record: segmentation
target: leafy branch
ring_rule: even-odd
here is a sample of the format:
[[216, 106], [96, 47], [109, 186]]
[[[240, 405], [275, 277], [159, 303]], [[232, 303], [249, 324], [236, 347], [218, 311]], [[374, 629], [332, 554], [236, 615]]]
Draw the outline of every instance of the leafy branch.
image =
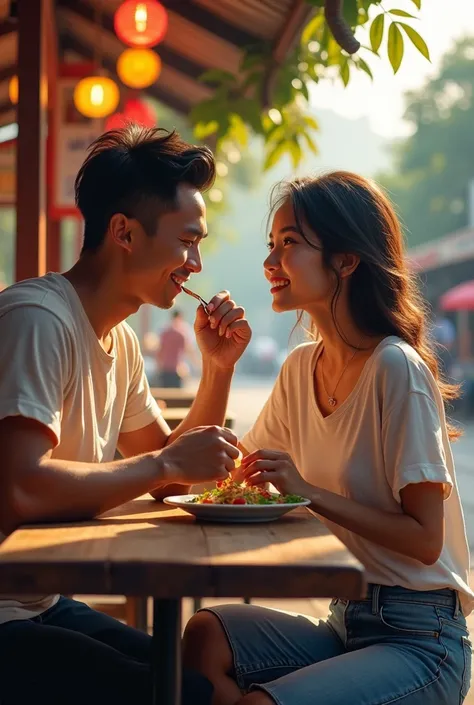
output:
[[[213, 96], [197, 105], [190, 114], [196, 139], [213, 141], [219, 153], [232, 163], [239, 151], [247, 146], [250, 134], [261, 135], [265, 145], [264, 169], [270, 169], [285, 155], [289, 156], [295, 168], [300, 164], [306, 151], [318, 153], [313, 134], [318, 128], [317, 121], [307, 113], [311, 87], [324, 78], [342, 81], [344, 86], [348, 86], [354, 71], [363, 71], [371, 80], [373, 76], [371, 62], [385, 51], [395, 74], [403, 62], [406, 38], [426, 59], [430, 60], [429, 50], [424, 40], [411, 23], [417, 20], [416, 15], [397, 8], [385, 10], [379, 0], [345, 0], [342, 17], [333, 12], [341, 10], [341, 0], [326, 0], [326, 7], [321, 9], [321, 0], [305, 0], [314, 7], [314, 13], [302, 32], [300, 43], [281, 65], [275, 65], [271, 47], [264, 43], [248, 48], [244, 54], [238, 75], [219, 70], [208, 71], [200, 79], [214, 88]], [[421, 9], [421, 0], [412, 0], [415, 10]], [[366, 43], [361, 45], [354, 36], [355, 32]], [[342, 48], [342, 43], [349, 51]]]

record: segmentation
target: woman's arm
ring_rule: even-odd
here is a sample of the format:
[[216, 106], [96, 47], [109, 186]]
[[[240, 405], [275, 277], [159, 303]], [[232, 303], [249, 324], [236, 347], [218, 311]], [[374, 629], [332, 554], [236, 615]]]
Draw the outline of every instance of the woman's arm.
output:
[[389, 512], [368, 506], [321, 488], [315, 487], [304, 480], [288, 455], [279, 451], [259, 450], [244, 457], [242, 464], [242, 476], [250, 484], [272, 483], [282, 494], [297, 494], [311, 500], [311, 509], [316, 513], [354, 533], [368, 540], [428, 565], [435, 563], [438, 559], [444, 543], [444, 488], [442, 483], [434, 482], [423, 482], [406, 485], [400, 492], [402, 513]]
[[402, 506], [402, 513], [392, 513], [366, 506], [355, 501], [322, 489], [314, 488], [308, 497], [311, 501], [311, 508], [325, 518], [370, 541], [401, 554], [417, 560], [426, 565], [433, 565], [440, 556], [444, 542], [444, 492], [442, 484], [425, 482], [406, 486], [401, 492]]

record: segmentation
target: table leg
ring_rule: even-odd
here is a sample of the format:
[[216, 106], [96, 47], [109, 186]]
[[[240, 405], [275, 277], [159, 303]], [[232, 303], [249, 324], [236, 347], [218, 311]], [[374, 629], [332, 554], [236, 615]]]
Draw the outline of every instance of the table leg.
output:
[[182, 675], [181, 662], [181, 599], [158, 599], [154, 598], [153, 604], [152, 668], [153, 672], [153, 705], [181, 705], [181, 679]]

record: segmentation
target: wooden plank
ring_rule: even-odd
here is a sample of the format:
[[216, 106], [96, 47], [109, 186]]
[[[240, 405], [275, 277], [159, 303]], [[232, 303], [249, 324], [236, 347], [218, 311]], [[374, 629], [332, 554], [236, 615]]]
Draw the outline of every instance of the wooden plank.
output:
[[[187, 415], [189, 410], [189, 408], [179, 407], [169, 408], [169, 407], [162, 410], [163, 417], [173, 431]], [[227, 410], [224, 425], [227, 427], [232, 429], [235, 424], [235, 414]]]
[[196, 392], [188, 389], [176, 388], [170, 388], [154, 387], [150, 389], [154, 398], [165, 402], [169, 407], [180, 408], [189, 408], [192, 404], [196, 396]]
[[94, 521], [77, 524], [23, 528], [17, 531], [0, 546], [0, 583], [4, 593], [47, 593], [51, 592], [168, 597], [229, 597], [247, 595], [265, 597], [320, 597], [333, 596], [355, 598], [363, 596], [364, 584], [362, 568], [342, 544], [307, 510], [298, 510], [274, 523], [258, 525], [229, 525], [197, 523], [190, 515], [142, 497], [108, 513]]

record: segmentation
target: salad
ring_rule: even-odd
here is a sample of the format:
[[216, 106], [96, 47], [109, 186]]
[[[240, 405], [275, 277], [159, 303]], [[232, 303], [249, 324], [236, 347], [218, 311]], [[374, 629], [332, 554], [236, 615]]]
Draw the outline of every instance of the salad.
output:
[[283, 495], [276, 493], [272, 493], [262, 487], [253, 486], [249, 486], [243, 483], [236, 483], [231, 477], [226, 480], [216, 482], [216, 489], [208, 490], [190, 500], [189, 503], [210, 504], [251, 505], [292, 504], [296, 504], [304, 501], [305, 499], [297, 495]]

